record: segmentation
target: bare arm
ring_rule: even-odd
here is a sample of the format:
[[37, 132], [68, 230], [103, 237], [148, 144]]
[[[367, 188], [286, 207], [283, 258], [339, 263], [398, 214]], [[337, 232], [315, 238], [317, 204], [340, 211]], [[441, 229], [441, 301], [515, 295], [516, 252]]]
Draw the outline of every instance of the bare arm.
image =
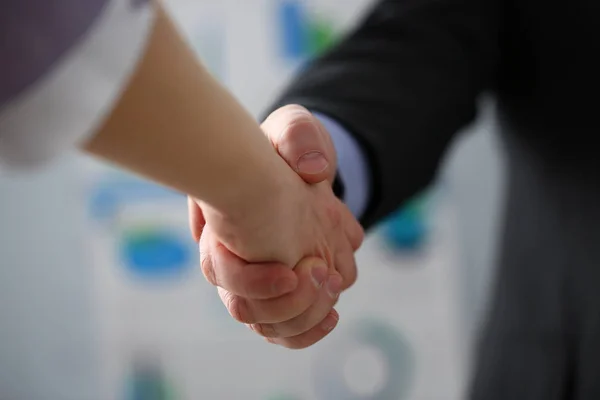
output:
[[88, 152], [199, 199], [225, 214], [232, 215], [249, 212], [258, 204], [265, 205], [285, 180], [300, 180], [278, 156], [254, 120], [199, 62], [163, 9], [159, 8], [146, 51], [116, 106], [99, 130], [84, 146]]

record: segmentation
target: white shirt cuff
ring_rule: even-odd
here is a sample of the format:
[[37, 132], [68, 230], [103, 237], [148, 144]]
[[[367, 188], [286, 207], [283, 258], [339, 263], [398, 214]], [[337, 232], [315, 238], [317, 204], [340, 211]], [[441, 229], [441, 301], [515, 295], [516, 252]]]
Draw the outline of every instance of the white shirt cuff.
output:
[[36, 82], [0, 108], [0, 167], [26, 167], [42, 163], [86, 140], [97, 128], [119, 97], [144, 50], [153, 20], [153, 8], [150, 3], [134, 8], [132, 0], [110, 0], [88, 33], [59, 60]]

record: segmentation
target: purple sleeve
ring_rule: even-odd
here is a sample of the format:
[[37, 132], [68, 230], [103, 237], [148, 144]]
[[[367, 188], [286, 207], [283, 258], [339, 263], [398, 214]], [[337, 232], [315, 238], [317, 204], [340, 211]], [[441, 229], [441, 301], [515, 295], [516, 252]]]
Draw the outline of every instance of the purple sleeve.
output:
[[53, 64], [63, 56], [93, 24], [102, 11], [108, 0], [0, 0], [0, 61], [0, 108], [10, 100], [23, 91], [52, 68]]
[[16, 168], [36, 166], [75, 147], [93, 134], [120, 94], [143, 52], [153, 21], [154, 9], [148, 0], [0, 0], [0, 168]]
[[331, 136], [335, 147], [338, 159], [338, 173], [345, 187], [344, 202], [356, 218], [360, 218], [366, 209], [370, 195], [370, 177], [367, 162], [362, 150], [350, 133], [334, 120], [325, 115], [317, 113], [312, 113], [319, 119]]

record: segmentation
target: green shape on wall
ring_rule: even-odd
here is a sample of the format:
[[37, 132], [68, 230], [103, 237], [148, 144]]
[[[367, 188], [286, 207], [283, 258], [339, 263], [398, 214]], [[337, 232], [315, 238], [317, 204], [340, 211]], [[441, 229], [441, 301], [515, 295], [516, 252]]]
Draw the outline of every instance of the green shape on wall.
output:
[[309, 42], [309, 53], [314, 56], [322, 53], [334, 45], [337, 39], [336, 31], [332, 25], [326, 21], [316, 18], [310, 25], [309, 33], [310, 37]]

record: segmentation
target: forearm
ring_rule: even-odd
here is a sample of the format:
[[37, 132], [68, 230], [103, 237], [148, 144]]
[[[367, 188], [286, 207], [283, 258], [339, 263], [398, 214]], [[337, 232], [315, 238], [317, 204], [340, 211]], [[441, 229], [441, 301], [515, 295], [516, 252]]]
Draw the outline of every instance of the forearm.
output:
[[218, 84], [200, 64], [162, 8], [158, 13], [146, 51], [122, 96], [101, 128], [85, 145], [85, 149], [91, 153], [154, 180], [196, 197], [216, 209], [225, 213], [243, 212], [239, 199], [244, 198], [246, 204], [259, 204], [278, 188], [283, 177], [284, 166], [254, 120], [224, 88]]

